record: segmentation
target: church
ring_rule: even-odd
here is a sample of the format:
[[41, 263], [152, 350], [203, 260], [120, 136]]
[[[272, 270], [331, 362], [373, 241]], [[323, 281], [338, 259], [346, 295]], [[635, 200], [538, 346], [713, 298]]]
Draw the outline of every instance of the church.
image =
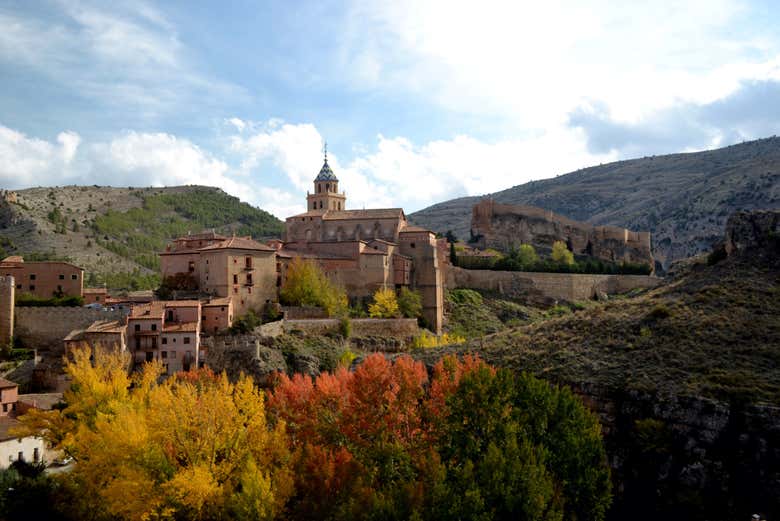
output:
[[419, 291], [423, 298], [423, 315], [431, 330], [439, 334], [443, 323], [443, 291], [444, 271], [449, 261], [446, 239], [437, 239], [432, 231], [409, 224], [402, 208], [347, 210], [346, 192], [339, 192], [339, 181], [328, 163], [326, 152], [322, 167], [314, 180], [314, 191], [306, 196], [307, 211], [287, 218], [283, 240], [270, 243], [277, 251], [281, 286], [286, 266], [295, 256], [314, 260], [322, 266], [326, 274], [345, 288], [349, 297], [355, 299], [366, 299], [381, 287], [399, 288], [405, 286]]

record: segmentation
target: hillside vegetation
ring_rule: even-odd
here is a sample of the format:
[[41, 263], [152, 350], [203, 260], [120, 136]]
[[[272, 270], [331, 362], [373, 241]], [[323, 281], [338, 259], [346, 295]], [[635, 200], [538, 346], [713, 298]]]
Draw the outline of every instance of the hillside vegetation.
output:
[[0, 216], [0, 255], [22, 255], [29, 260], [55, 258], [68, 260], [87, 269], [87, 284], [105, 283], [112, 288], [142, 289], [155, 286], [158, 282], [159, 259], [157, 255], [172, 238], [209, 229], [226, 234], [250, 235], [258, 240], [281, 236], [282, 223], [272, 215], [239, 200], [216, 188], [194, 186], [162, 188], [69, 187], [36, 188], [19, 191], [17, 204], [5, 204]]
[[[463, 352], [475, 351], [494, 365], [529, 371], [550, 381], [576, 385], [586, 381], [614, 389], [664, 392], [746, 403], [780, 403], [780, 263], [775, 259], [759, 262], [743, 258], [728, 258], [710, 266], [702, 256], [662, 286], [635, 296], [614, 299], [605, 303], [590, 303], [581, 309], [561, 310], [561, 316], [502, 331], [453, 349]], [[424, 353], [433, 360], [452, 348]]]
[[[639, 231], [650, 231], [653, 235], [653, 255], [667, 268], [676, 260], [707, 251], [720, 236], [727, 217], [737, 210], [780, 208], [780, 138], [773, 137], [709, 151], [648, 157], [617, 162], [586, 168], [550, 179], [531, 182], [488, 195], [500, 203], [536, 206], [550, 210], [570, 218], [599, 225], [615, 225]], [[455, 199], [443, 202], [414, 213], [408, 216], [414, 223], [443, 233], [451, 229], [459, 239], [468, 240], [472, 207], [482, 196]]]

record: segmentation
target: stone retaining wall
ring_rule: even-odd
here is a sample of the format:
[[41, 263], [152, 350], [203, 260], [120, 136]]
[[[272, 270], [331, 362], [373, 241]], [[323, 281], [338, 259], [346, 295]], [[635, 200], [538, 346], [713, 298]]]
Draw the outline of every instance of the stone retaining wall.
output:
[[449, 272], [448, 288], [466, 288], [493, 291], [512, 298], [521, 298], [531, 296], [570, 301], [586, 300], [595, 297], [598, 293], [613, 294], [622, 293], [638, 288], [651, 288], [659, 285], [662, 279], [653, 276], [637, 275], [610, 275], [522, 272], [483, 270], [470, 270], [454, 267]]
[[[384, 319], [364, 318], [362, 319], [350, 319], [351, 337], [367, 337], [374, 336], [389, 337], [407, 340], [417, 335], [419, 331], [416, 319], [401, 318], [397, 319]], [[302, 319], [300, 320], [283, 320], [283, 327], [286, 332], [297, 330], [312, 334], [322, 334], [332, 331], [338, 332], [340, 328], [340, 319]]]
[[97, 320], [122, 320], [126, 315], [126, 311], [104, 311], [81, 307], [36, 307], [16, 306], [15, 311], [15, 325], [14, 336], [22, 342], [25, 347], [58, 351], [63, 350], [63, 340], [72, 330], [85, 328]]

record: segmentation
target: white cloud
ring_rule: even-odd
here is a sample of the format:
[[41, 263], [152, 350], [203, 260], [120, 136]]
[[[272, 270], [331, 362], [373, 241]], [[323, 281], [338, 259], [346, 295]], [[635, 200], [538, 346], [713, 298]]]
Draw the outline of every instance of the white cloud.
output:
[[58, 179], [67, 177], [80, 142], [80, 136], [74, 132], [62, 132], [57, 137], [57, 144], [29, 136], [4, 126], [0, 125], [0, 185], [7, 188], [17, 188], [40, 185], [60, 184]]
[[370, 4], [355, 2], [343, 36], [339, 75], [358, 88], [393, 92], [400, 89], [451, 111], [513, 118], [520, 128], [550, 128], [564, 124], [568, 113], [592, 99], [606, 103], [614, 115], [624, 120], [635, 119], [682, 101], [707, 103], [730, 94], [746, 79], [764, 79], [768, 69], [777, 75], [777, 39], [775, 34], [757, 34], [754, 26], [741, 23], [749, 11], [740, 0], [662, 0], [643, 4], [635, 2], [617, 3], [609, 0], [540, 2], [490, 1], [475, 3], [462, 2], [402, 0], [390, 3]]

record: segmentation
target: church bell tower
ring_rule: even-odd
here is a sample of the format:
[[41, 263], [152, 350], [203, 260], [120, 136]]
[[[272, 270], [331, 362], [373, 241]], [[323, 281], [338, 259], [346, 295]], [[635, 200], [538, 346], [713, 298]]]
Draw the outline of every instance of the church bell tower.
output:
[[307, 193], [307, 211], [327, 210], [332, 211], [340, 211], [345, 210], [346, 193], [338, 193], [338, 180], [328, 164], [327, 153], [327, 148], [325, 148], [324, 157], [324, 163], [319, 173], [314, 181], [314, 193]]

